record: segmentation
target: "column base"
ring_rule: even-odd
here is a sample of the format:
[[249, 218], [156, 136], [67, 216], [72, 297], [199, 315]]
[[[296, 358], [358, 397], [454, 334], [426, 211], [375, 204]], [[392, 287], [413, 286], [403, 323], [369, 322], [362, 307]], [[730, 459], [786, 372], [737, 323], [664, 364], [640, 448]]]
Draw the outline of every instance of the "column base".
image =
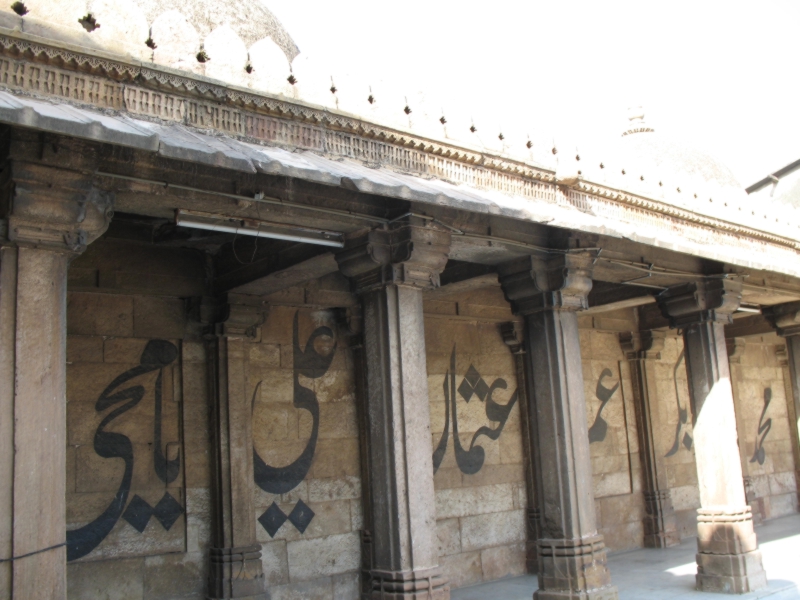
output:
[[671, 494], [669, 490], [663, 490], [654, 492], [645, 492], [644, 495], [646, 515], [643, 521], [644, 529], [644, 546], [648, 548], [665, 548], [678, 545], [680, 541], [674, 509], [671, 500]]
[[619, 597], [616, 587], [612, 586], [606, 560], [606, 552], [602, 535], [597, 535], [580, 539], [542, 539], [538, 541], [539, 557], [538, 563], [539, 571], [539, 588], [534, 594], [534, 600], [615, 600]]
[[261, 554], [261, 545], [230, 548], [210, 548], [210, 571], [208, 585], [208, 598], [212, 600], [225, 599], [254, 600], [266, 600], [265, 579], [262, 571]]
[[386, 571], [373, 569], [370, 573], [371, 579], [371, 592], [366, 598], [381, 600], [449, 600], [450, 596], [449, 582], [442, 574], [440, 568], [436, 568], [412, 571]]
[[698, 568], [696, 580], [698, 590], [703, 591], [725, 593], [744, 593], [762, 589], [767, 586], [766, 574], [763, 569], [761, 556], [753, 526], [751, 510], [749, 506], [743, 507], [711, 507], [698, 510], [698, 553], [696, 557]]

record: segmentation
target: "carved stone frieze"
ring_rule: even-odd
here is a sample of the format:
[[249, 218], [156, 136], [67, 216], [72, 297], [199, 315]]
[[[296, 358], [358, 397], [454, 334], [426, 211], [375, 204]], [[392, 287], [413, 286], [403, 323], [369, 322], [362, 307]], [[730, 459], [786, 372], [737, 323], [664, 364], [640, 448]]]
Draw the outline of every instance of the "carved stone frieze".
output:
[[114, 194], [96, 188], [90, 179], [80, 174], [21, 162], [10, 162], [5, 196], [2, 208], [2, 216], [6, 219], [7, 229], [0, 243], [14, 245], [80, 253], [92, 242], [105, 232], [113, 215]]
[[515, 313], [524, 315], [548, 309], [576, 311], [588, 308], [588, 295], [591, 289], [592, 257], [587, 253], [565, 253], [543, 258], [534, 256], [524, 257], [500, 266], [499, 271], [499, 278], [507, 299], [511, 302]]
[[715, 322], [732, 323], [732, 313], [737, 310], [741, 301], [742, 284], [740, 280], [717, 278], [708, 278], [672, 287], [661, 293], [657, 298], [658, 303], [664, 317], [669, 319], [671, 327], [680, 328], [696, 323]]
[[346, 243], [345, 249], [335, 256], [342, 274], [353, 280], [356, 292], [360, 293], [391, 284], [409, 286], [422, 289], [432, 289], [439, 286], [439, 275], [447, 263], [450, 246], [450, 233], [423, 219], [415, 216], [393, 224], [386, 229], [374, 229], [350, 239]]

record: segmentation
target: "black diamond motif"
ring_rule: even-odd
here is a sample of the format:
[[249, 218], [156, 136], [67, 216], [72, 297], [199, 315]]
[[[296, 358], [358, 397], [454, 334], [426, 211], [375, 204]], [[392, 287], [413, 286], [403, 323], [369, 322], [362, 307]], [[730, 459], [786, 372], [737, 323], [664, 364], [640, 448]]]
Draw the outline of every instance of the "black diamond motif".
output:
[[133, 499], [131, 500], [122, 516], [128, 523], [141, 533], [144, 531], [153, 513], [153, 508], [144, 500], [138, 495], [134, 495]]
[[274, 537], [277, 532], [287, 519], [287, 517], [283, 511], [273, 502], [270, 506], [258, 519], [260, 523], [270, 536], [270, 537]]
[[489, 387], [483, 379], [484, 378], [480, 378], [475, 388], [475, 392], [482, 402], [484, 401], [489, 391]]
[[163, 526], [165, 530], [169, 530], [174, 523], [183, 512], [183, 508], [178, 501], [167, 492], [165, 494], [155, 507], [153, 514]]
[[474, 392], [473, 387], [469, 383], [466, 378], [465, 378], [459, 386], [458, 390], [461, 395], [468, 404]]
[[471, 364], [466, 374], [465, 373], [465, 378], [474, 389], [478, 382], [481, 377], [480, 373], [476, 370], [472, 364]]
[[288, 518], [301, 534], [305, 532], [306, 529], [314, 517], [316, 515], [310, 507], [308, 507], [300, 498]]

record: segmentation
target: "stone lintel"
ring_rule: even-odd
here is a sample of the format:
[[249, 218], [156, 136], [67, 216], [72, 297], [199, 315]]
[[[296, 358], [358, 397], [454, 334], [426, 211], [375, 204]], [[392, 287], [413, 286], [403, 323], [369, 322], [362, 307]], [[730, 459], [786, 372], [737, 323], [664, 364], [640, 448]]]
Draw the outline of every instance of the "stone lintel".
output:
[[656, 360], [660, 359], [666, 338], [666, 332], [655, 330], [646, 330], [635, 332], [620, 332], [619, 337], [620, 345], [628, 360], [647, 359], [652, 359]]
[[30, 247], [73, 253], [83, 252], [87, 246], [105, 232], [113, 215], [114, 195], [96, 187], [89, 176], [81, 173], [15, 161], [11, 161], [1, 210], [7, 224], [6, 231], [0, 234], [0, 244]]
[[706, 278], [700, 280], [671, 287], [661, 293], [657, 298], [658, 303], [663, 315], [668, 319], [672, 328], [681, 328], [694, 324], [708, 322], [719, 322], [729, 325], [732, 321], [732, 313], [737, 310], [741, 301], [742, 281], [724, 278]]
[[451, 234], [425, 219], [411, 216], [381, 229], [374, 229], [347, 239], [345, 248], [335, 256], [342, 273], [353, 281], [356, 293], [363, 293], [389, 285], [403, 285], [425, 290], [437, 288], [440, 284], [439, 277], [447, 262], [450, 249]]
[[591, 273], [593, 257], [587, 253], [564, 253], [542, 256], [526, 256], [500, 266], [499, 270], [500, 280], [503, 290], [515, 313], [525, 315], [546, 310], [580, 311], [588, 308], [588, 295], [592, 287]]
[[800, 301], [792, 302], [763, 308], [762, 313], [776, 330], [779, 336], [786, 337], [800, 335]]

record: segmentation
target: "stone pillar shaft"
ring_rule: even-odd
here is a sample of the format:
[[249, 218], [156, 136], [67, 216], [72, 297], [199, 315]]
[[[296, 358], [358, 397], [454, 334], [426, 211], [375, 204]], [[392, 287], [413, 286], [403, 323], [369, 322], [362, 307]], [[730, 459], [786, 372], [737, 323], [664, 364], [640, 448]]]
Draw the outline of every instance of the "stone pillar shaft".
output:
[[261, 561], [261, 545], [257, 542], [255, 526], [252, 418], [251, 394], [248, 383], [248, 345], [251, 338], [257, 338], [263, 316], [251, 307], [229, 303], [225, 308], [225, 321], [216, 325], [216, 334], [209, 339], [209, 368], [212, 396], [215, 400], [214, 413], [215, 452], [214, 509], [214, 548], [210, 548], [209, 598], [218, 599], [240, 598], [255, 599], [265, 598], [265, 584]]
[[524, 315], [527, 371], [530, 383], [529, 413], [534, 439], [538, 504], [540, 511], [540, 538], [538, 542], [538, 566], [539, 588], [533, 598], [540, 600], [570, 598], [592, 600], [618, 598], [617, 590], [610, 582], [604, 542], [596, 527], [587, 418], [576, 311], [586, 307], [586, 297], [591, 287], [590, 271], [591, 259], [586, 255], [566, 254], [543, 260], [527, 257], [500, 267], [500, 282], [515, 312]]
[[738, 306], [741, 296], [741, 282], [725, 279], [707, 279], [665, 290], [659, 297], [660, 308], [673, 327], [682, 327], [693, 416], [694, 444], [699, 483], [701, 507], [698, 512], [697, 586], [699, 590], [732, 593], [742, 593], [766, 587], [766, 576], [762, 568], [750, 507], [746, 505], [738, 443], [732, 390], [724, 327]]
[[0, 234], [0, 406], [0, 520], [0, 598], [29, 599], [66, 599], [66, 305], [68, 261], [105, 231], [112, 215], [113, 197], [99, 190], [79, 174], [20, 163], [10, 163], [4, 166], [13, 185], [11, 194], [1, 203], [7, 230]]
[[366, 428], [365, 460], [369, 473], [366, 483], [368, 502], [366, 522], [373, 528], [365, 536], [364, 548], [370, 551], [368, 580], [365, 584], [364, 597], [384, 600], [449, 599], [449, 587], [438, 566], [438, 544], [436, 524], [429, 400], [428, 395], [422, 290], [438, 286], [438, 275], [446, 263], [450, 235], [413, 218], [397, 224], [390, 230], [377, 230], [349, 241], [344, 251], [337, 256], [341, 271], [351, 279], [361, 299], [363, 319], [364, 408]]
[[680, 541], [662, 452], [659, 451], [657, 440], [659, 402], [656, 369], [656, 363], [664, 343], [664, 333], [647, 331], [628, 334], [620, 334], [620, 341], [630, 364], [642, 466], [646, 516], [644, 520], [644, 546], [652, 548], [662, 548], [677, 545]]

